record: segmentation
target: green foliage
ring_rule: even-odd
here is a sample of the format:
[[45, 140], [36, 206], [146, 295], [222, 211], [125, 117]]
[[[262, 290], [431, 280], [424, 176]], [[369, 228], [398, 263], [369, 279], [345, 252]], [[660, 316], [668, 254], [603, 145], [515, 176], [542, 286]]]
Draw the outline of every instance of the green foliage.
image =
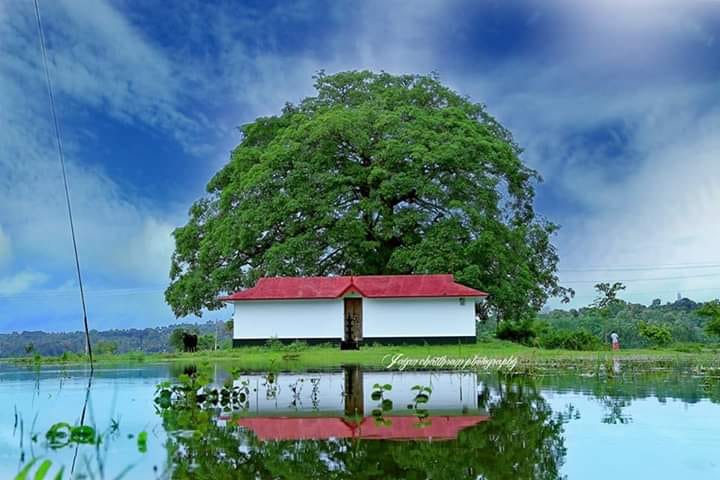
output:
[[537, 333], [532, 321], [528, 319], [521, 321], [514, 321], [508, 320], [501, 322], [497, 329], [496, 336], [498, 339], [510, 341], [527, 345], [531, 345], [536, 337]]
[[610, 283], [599, 283], [595, 285], [598, 295], [593, 304], [593, 306], [600, 309], [604, 309], [620, 301], [617, 297], [619, 292], [626, 289], [626, 286], [620, 282], [616, 282], [611, 285]]
[[533, 206], [537, 173], [523, 164], [511, 134], [479, 105], [447, 88], [434, 76], [376, 74], [368, 71], [316, 76], [317, 95], [294, 105], [288, 104], [279, 116], [260, 118], [242, 128], [243, 137], [228, 163], [207, 185], [208, 194], [191, 206], [188, 224], [174, 231], [175, 245], [166, 300], [178, 317], [219, 308], [218, 294], [251, 286], [262, 276], [352, 274], [454, 273], [458, 281], [491, 293], [484, 313], [516, 320], [540, 308], [550, 296], [568, 297], [573, 292], [558, 285], [556, 249], [550, 241], [558, 226], [536, 217]]
[[700, 353], [703, 349], [701, 344], [695, 343], [677, 343], [672, 346], [672, 349], [679, 352], [688, 353]]
[[643, 321], [638, 323], [638, 332], [640, 336], [647, 340], [650, 344], [658, 346], [666, 346], [673, 342], [671, 331], [667, 326], [660, 324], [652, 324]]
[[[48, 459], [42, 460], [33, 474], [31, 473], [40, 460], [36, 458], [26, 464], [24, 468], [15, 476], [15, 480], [41, 480], [50, 479], [52, 465], [52, 461]], [[64, 473], [64, 467], [61, 467], [52, 478], [54, 480], [62, 480]]]
[[168, 340], [169, 345], [176, 351], [180, 352], [184, 351], [184, 337], [187, 333], [187, 330], [183, 328], [176, 328], [171, 334]]
[[72, 444], [94, 444], [98, 439], [95, 428], [85, 425], [73, 426], [65, 422], [61, 422], [53, 425], [46, 433], [46, 439], [50, 448], [55, 449], [60, 449]]
[[596, 336], [584, 329], [573, 331], [551, 329], [540, 337], [539, 342], [543, 348], [554, 349], [561, 349], [581, 351], [597, 350], [602, 348], [602, 344]]
[[94, 352], [98, 354], [117, 354], [119, 347], [118, 342], [114, 341], [97, 341], [93, 347]]
[[137, 444], [138, 450], [141, 453], [147, 453], [147, 449], [148, 433], [145, 431], [143, 431], [138, 434], [137, 440]]
[[[261, 441], [249, 429], [238, 427], [234, 421], [219, 423], [211, 408], [207, 410], [193, 401], [187, 403], [180, 401], [158, 411], [168, 436], [165, 444], [174, 479], [295, 478], [324, 478], [337, 480], [401, 478], [414, 479], [455, 479], [466, 478], [555, 480], [562, 478], [560, 470], [566, 455], [563, 436], [563, 419], [557, 416], [530, 379], [514, 376], [490, 377], [483, 381], [479, 398], [479, 407], [489, 415], [489, 419], [462, 430], [454, 441], [360, 441], [350, 438], [293, 441], [289, 440]], [[418, 385], [414, 390], [418, 409], [412, 412], [420, 418], [419, 428], [433, 420], [426, 407], [431, 388]], [[380, 393], [373, 416], [381, 425], [391, 420], [385, 415], [394, 408], [387, 401], [391, 391], [378, 384], [373, 388]]]
[[200, 335], [198, 339], [198, 350], [214, 350], [215, 346], [215, 335], [208, 333], [209, 334]]
[[[113, 354], [125, 354], [129, 352], [140, 352], [153, 353], [166, 352], [172, 349], [169, 342], [169, 337], [175, 329], [193, 330], [201, 334], [218, 334], [218, 344], [229, 346], [228, 342], [232, 341], [232, 332], [227, 330], [225, 324], [219, 325], [212, 320], [204, 323], [194, 324], [180, 324], [176, 325], [141, 329], [117, 329], [91, 332], [94, 353], [98, 353], [98, 347], [103, 351], [102, 344], [117, 345], [117, 349], [111, 348]], [[37, 354], [44, 356], [60, 356], [67, 351], [67, 361], [75, 361], [84, 359], [76, 355], [84, 355], [85, 347], [85, 338], [83, 332], [57, 332], [25, 331], [20, 332], [0, 334], [0, 357], [21, 357]]]
[[698, 310], [698, 314], [708, 319], [708, 320], [704, 328], [708, 335], [720, 337], [720, 300], [715, 300], [715, 301], [706, 303]]
[[[704, 306], [686, 298], [672, 303], [662, 304], [655, 302], [649, 306], [631, 303], [618, 299], [602, 309], [595, 307], [575, 309], [569, 311], [557, 310], [537, 315], [539, 320], [548, 324], [552, 329], [570, 332], [584, 330], [590, 333], [605, 343], [609, 342], [607, 335], [611, 329], [619, 334], [622, 347], [643, 347], [658, 340], [662, 342], [667, 342], [667, 335], [659, 332], [659, 337], [651, 339], [641, 334], [640, 327], [643, 323], [652, 327], [656, 325], [662, 327], [659, 331], [666, 330], [670, 333], [670, 342], [691, 343], [709, 343], [711, 339], [707, 330], [708, 321], [700, 314]], [[657, 345], [668, 345], [668, 343], [653, 343]]]
[[266, 348], [267, 348], [272, 351], [282, 351], [284, 347], [284, 344], [275, 336], [273, 336], [266, 341]]

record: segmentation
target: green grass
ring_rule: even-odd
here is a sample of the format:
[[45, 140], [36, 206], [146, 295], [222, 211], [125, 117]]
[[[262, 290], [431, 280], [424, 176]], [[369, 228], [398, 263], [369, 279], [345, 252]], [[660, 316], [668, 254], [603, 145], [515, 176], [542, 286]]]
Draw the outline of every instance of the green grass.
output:
[[[247, 347], [214, 351], [204, 351], [192, 353], [168, 353], [156, 354], [130, 353], [114, 355], [97, 355], [96, 359], [97, 365], [149, 362], [178, 362], [187, 363], [211, 361], [228, 362], [235, 368], [249, 370], [266, 370], [270, 369], [295, 370], [336, 368], [348, 364], [359, 365], [370, 368], [385, 368], [389, 356], [401, 353], [406, 357], [418, 358], [446, 356], [451, 358], [479, 356], [498, 359], [514, 356], [521, 367], [548, 365], [568, 366], [574, 363], [604, 362], [613, 358], [641, 363], [654, 364], [673, 362], [703, 366], [720, 366], [720, 356], [715, 348], [689, 352], [684, 349], [626, 349], [614, 353], [609, 350], [587, 351], [548, 350], [528, 347], [508, 342], [493, 340], [469, 345], [383, 346], [378, 345], [366, 346], [357, 351], [341, 351], [338, 347], [326, 346], [299, 346]], [[84, 356], [72, 354], [61, 357], [31, 357], [7, 360], [14, 363], [30, 365], [47, 364], [78, 364], [86, 361]]]

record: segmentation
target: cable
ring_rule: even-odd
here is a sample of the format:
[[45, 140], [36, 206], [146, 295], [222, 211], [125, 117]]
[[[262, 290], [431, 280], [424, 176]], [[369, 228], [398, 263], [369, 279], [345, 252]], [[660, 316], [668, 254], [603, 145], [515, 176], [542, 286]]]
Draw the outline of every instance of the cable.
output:
[[677, 265], [659, 265], [655, 266], [619, 267], [609, 267], [605, 268], [597, 267], [593, 267], [563, 268], [558, 270], [560, 273], [565, 272], [598, 272], [621, 271], [644, 271], [667, 270], [684, 270], [695, 269], [720, 268], [720, 263], [716, 263], [712, 264], [699, 264]]
[[[621, 279], [613, 280], [611, 281], [628, 282], [658, 281], [669, 280], [679, 280], [696, 278], [715, 277], [720, 277], [720, 272], [716, 273], [685, 276], [665, 277], [640, 278], [628, 279]], [[561, 279], [560, 283], [598, 283], [607, 282], [609, 279], [599, 280], [563, 280]]]
[[56, 111], [54, 94], [50, 75], [45, 38], [43, 29], [38, 0], [34, 0], [34, 4], [45, 76], [50, 105], [51, 114], [54, 126], [57, 145], [58, 155], [61, 167], [67, 209], [71, 234], [81, 301], [83, 314], [83, 319], [86, 338], [86, 346], [89, 357], [91, 372], [93, 369], [93, 357], [88, 324], [87, 311], [76, 238], [68, 183], [65, 164], [63, 147], [59, 124]]

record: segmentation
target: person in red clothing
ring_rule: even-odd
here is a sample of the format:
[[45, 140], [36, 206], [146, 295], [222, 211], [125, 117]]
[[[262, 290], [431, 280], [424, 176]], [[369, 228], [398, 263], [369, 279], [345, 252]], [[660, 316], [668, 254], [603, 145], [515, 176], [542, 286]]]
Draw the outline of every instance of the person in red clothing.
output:
[[618, 334], [614, 331], [612, 331], [610, 335], [610, 337], [612, 344], [612, 348], [615, 352], [616, 351], [620, 349], [619, 338]]

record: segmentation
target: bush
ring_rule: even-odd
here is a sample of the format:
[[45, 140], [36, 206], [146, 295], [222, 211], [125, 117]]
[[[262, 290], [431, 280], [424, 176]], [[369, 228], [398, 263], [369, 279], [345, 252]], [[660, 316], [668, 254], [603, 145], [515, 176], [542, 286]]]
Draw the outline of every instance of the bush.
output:
[[496, 336], [498, 339], [510, 341], [527, 345], [532, 344], [537, 334], [531, 321], [527, 320], [518, 322], [505, 320], [501, 322], [497, 329]]
[[297, 340], [296, 340], [289, 344], [284, 346], [283, 350], [290, 352], [297, 352], [302, 351], [307, 349], [308, 345], [305, 341]]
[[283, 349], [283, 343], [275, 336], [274, 336], [269, 339], [268, 339], [266, 343], [266, 347], [270, 350], [275, 351], [279, 351]]
[[586, 330], [566, 331], [550, 330], [540, 338], [540, 345], [545, 348], [549, 349], [584, 350], [596, 350], [601, 348], [601, 343], [599, 339]]
[[94, 352], [98, 354], [105, 355], [113, 355], [117, 354], [119, 349], [118, 342], [114, 341], [101, 341], [96, 342], [94, 348]]
[[673, 340], [670, 330], [667, 326], [659, 324], [651, 324], [643, 321], [638, 324], [638, 334], [652, 345], [663, 346], [669, 345]]

